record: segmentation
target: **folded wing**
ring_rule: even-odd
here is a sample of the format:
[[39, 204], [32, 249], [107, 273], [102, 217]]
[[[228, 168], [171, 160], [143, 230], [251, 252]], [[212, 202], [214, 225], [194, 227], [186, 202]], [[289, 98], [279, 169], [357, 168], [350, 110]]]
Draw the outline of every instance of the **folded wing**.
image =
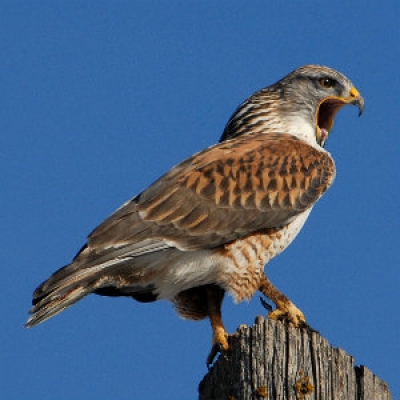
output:
[[152, 289], [143, 277], [149, 274], [144, 256], [173, 248], [185, 251], [215, 248], [262, 229], [275, 228], [286, 225], [295, 217], [313, 205], [332, 184], [335, 174], [335, 165], [329, 153], [311, 146], [293, 136], [282, 134], [250, 134], [220, 143], [194, 155], [172, 169], [139, 195], [127, 202], [93, 231], [89, 236], [88, 241], [70, 264], [57, 271], [35, 290], [31, 317], [26, 326], [33, 326], [56, 314], [91, 292], [109, 295], [129, 295], [145, 301], [154, 299]]

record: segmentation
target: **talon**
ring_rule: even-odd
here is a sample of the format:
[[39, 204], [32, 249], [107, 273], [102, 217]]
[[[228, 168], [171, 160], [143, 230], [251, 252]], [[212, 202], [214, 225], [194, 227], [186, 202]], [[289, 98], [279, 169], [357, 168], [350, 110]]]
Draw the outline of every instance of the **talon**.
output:
[[218, 353], [226, 352], [229, 348], [228, 339], [228, 335], [226, 331], [222, 328], [220, 326], [219, 328], [215, 330], [213, 338], [213, 344], [210, 352], [207, 358], [207, 366], [209, 369]]
[[260, 297], [260, 301], [263, 307], [270, 313], [273, 311], [273, 307], [262, 297]]
[[216, 329], [215, 334], [213, 338], [213, 345], [219, 345], [223, 351], [225, 351], [229, 349], [228, 338], [228, 333], [221, 327]]
[[268, 314], [268, 318], [276, 320], [284, 320], [294, 325], [296, 328], [308, 326], [305, 319], [304, 315], [293, 303], [289, 301], [290, 302], [279, 302], [276, 309]]
[[222, 346], [219, 344], [214, 344], [212, 347], [210, 352], [207, 358], [206, 365], [207, 363], [207, 368], [210, 369], [211, 365], [212, 365], [215, 358], [218, 354], [222, 352]]

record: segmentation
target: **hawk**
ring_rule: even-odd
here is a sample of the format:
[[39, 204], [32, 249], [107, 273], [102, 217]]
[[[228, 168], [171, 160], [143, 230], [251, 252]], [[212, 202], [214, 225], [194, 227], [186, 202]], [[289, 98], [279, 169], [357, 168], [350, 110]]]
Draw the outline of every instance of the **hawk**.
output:
[[26, 326], [31, 327], [52, 317], [91, 293], [107, 296], [128, 296], [142, 303], [163, 299], [171, 300], [181, 317], [194, 320], [209, 318], [213, 333], [212, 348], [207, 361], [210, 365], [217, 353], [228, 349], [228, 335], [222, 322], [221, 305], [226, 291], [238, 302], [251, 298], [257, 290], [275, 303], [276, 309], [268, 314], [270, 318], [287, 320], [295, 326], [305, 325], [305, 316], [291, 301], [272, 284], [265, 274], [264, 266], [290, 244], [302, 228], [316, 202], [332, 184], [335, 176], [335, 163], [324, 147], [338, 110], [346, 104], [358, 105], [360, 116], [364, 107], [364, 100], [348, 78], [331, 68], [317, 65], [306, 65], [295, 70], [276, 83], [255, 93], [238, 107], [228, 122], [219, 143], [193, 155], [170, 170], [141, 193], [124, 204], [94, 230], [71, 263], [58, 270], [36, 289], [33, 295], [33, 305]]

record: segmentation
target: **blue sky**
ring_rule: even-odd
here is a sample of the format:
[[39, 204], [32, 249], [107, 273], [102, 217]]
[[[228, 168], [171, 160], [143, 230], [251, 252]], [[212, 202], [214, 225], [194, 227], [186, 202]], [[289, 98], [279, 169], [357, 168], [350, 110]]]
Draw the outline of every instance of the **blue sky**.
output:
[[[400, 312], [399, 269], [400, 265], [399, 188], [399, 10], [398, 1], [352, 2], [170, 1], [64, 1], [46, 2], [0, 1], [0, 102], [2, 194], [1, 199], [1, 269], [2, 273], [0, 399], [178, 399], [197, 399], [197, 386], [206, 372], [205, 359], [210, 347], [211, 331], [207, 322], [182, 321], [167, 302], [140, 304], [130, 300], [90, 296], [53, 319], [31, 330], [23, 329], [33, 289], [59, 267], [69, 262], [84, 242], [87, 234], [119, 205], [142, 190], [177, 162], [217, 141], [234, 108], [255, 91], [274, 82], [298, 66], [310, 63], [326, 64], [347, 74], [365, 98], [366, 108], [360, 119], [351, 106], [340, 111], [327, 145], [337, 164], [337, 177], [333, 186], [317, 205], [302, 232], [288, 250], [268, 265], [266, 270], [271, 280], [301, 308], [311, 325], [336, 346], [341, 347], [389, 383], [395, 399], [400, 398]], [[257, 296], [249, 303], [234, 305], [229, 297], [224, 304], [224, 317], [228, 330], [233, 332], [240, 323], [252, 324], [257, 315], [264, 313]]]

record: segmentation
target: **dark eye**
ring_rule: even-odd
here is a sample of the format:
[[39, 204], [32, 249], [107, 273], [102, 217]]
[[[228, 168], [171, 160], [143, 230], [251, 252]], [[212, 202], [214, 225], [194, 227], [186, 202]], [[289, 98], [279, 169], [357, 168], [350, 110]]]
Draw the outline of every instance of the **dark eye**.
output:
[[335, 85], [335, 81], [334, 80], [330, 78], [324, 77], [319, 80], [320, 85], [325, 88], [331, 88]]

